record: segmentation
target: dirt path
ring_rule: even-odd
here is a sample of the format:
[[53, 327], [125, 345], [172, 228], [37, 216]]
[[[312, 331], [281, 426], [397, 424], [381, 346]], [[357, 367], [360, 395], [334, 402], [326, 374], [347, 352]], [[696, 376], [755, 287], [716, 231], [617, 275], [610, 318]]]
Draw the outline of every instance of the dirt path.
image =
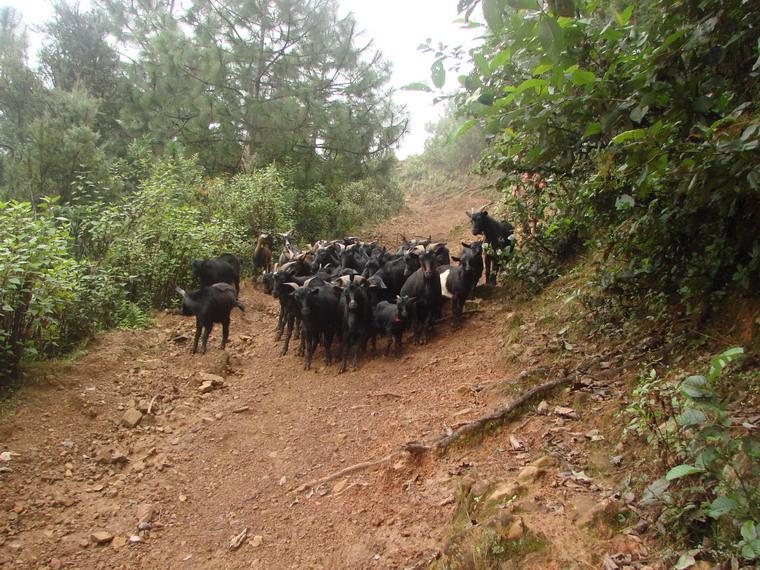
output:
[[[520, 426], [520, 445], [510, 447], [509, 426], [485, 437], [481, 446], [460, 446], [441, 457], [415, 461], [400, 451], [405, 442], [434, 437], [507, 401], [500, 379], [515, 378], [525, 367], [544, 365], [543, 378], [571, 362], [548, 334], [526, 324], [519, 342], [505, 342], [506, 325], [514, 315], [502, 301], [478, 299], [480, 309], [456, 334], [442, 323], [433, 342], [423, 347], [406, 346], [401, 359], [363, 357], [358, 371], [338, 376], [335, 365], [325, 368], [318, 352], [313, 371], [305, 372], [294, 353], [282, 358], [273, 339], [276, 302], [247, 285], [241, 295], [248, 311], [234, 315], [231, 344], [224, 353], [214, 345], [205, 356], [189, 356], [188, 341], [194, 323], [179, 316], [161, 314], [153, 330], [104, 334], [87, 348], [87, 354], [71, 363], [55, 363], [20, 393], [0, 423], [0, 450], [15, 453], [0, 474], [0, 567], [137, 568], [411, 568], [427, 566], [451, 542], [452, 517], [480, 483], [481, 497], [541, 455], [552, 454], [562, 462], [544, 460], [538, 475], [522, 482], [524, 524], [544, 538], [538, 561], [526, 558], [522, 568], [596, 567], [612, 536], [590, 536], [575, 521], [597, 505], [606, 488], [567, 474], [569, 460], [579, 470], [593, 452], [585, 435], [565, 426], [573, 420], [531, 414]], [[374, 236], [397, 244], [399, 235], [430, 235], [453, 246], [469, 234], [463, 210], [486, 201], [470, 193], [456, 198], [411, 199], [406, 211], [379, 227]], [[393, 461], [304, 490], [302, 484], [393, 453]], [[606, 398], [587, 395], [584, 415], [603, 417]], [[145, 411], [138, 427], [125, 427], [121, 421], [126, 411], [136, 407]], [[229, 550], [230, 540], [247, 528], [248, 536], [238, 550]], [[104, 545], [95, 545], [95, 531], [104, 531]]]

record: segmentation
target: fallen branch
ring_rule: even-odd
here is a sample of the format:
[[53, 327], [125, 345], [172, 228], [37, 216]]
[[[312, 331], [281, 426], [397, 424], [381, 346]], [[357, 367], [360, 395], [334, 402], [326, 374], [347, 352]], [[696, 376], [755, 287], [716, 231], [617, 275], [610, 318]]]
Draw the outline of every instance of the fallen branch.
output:
[[350, 474], [363, 470], [372, 468], [381, 465], [390, 461], [400, 454], [395, 452], [381, 458], [352, 465], [332, 474], [303, 484], [291, 492], [299, 493], [311, 488], [313, 488]]
[[433, 451], [439, 451], [445, 448], [464, 435], [480, 430], [491, 422], [501, 423], [514, 411], [538, 395], [549, 391], [561, 385], [569, 383], [575, 378], [575, 374], [571, 374], [562, 378], [548, 382], [532, 388], [506, 407], [495, 412], [482, 416], [476, 420], [465, 424], [452, 432], [430, 443], [424, 443], [413, 441], [406, 444], [403, 449], [413, 454], [420, 455]]

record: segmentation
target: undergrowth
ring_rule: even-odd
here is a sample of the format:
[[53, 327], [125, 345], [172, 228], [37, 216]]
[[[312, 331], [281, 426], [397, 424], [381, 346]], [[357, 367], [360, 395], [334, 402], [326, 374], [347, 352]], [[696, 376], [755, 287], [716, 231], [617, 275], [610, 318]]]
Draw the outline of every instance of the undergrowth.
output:
[[[641, 503], [653, 508], [655, 529], [681, 552], [677, 567], [684, 567], [698, 555], [718, 561], [731, 560], [753, 562], [760, 560], [760, 542], [756, 525], [760, 519], [760, 441], [754, 432], [753, 420], [747, 417], [745, 404], [757, 403], [758, 369], [743, 371], [729, 365], [743, 358], [744, 350], [738, 347], [726, 350], [711, 360], [704, 374], [683, 376], [674, 371], [650, 370], [639, 378], [633, 391], [633, 398], [626, 410], [628, 436], [642, 439], [651, 450], [661, 476], [646, 486]], [[746, 386], [748, 390], [735, 390], [739, 386]]]

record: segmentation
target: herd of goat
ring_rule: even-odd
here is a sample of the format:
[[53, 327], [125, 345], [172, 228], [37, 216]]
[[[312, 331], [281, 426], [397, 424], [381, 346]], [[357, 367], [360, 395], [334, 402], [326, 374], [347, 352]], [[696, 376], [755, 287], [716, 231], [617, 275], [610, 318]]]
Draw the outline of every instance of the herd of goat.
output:
[[[309, 369], [317, 346], [323, 344], [327, 364], [332, 363], [332, 340], [337, 336], [340, 340], [340, 372], [345, 372], [350, 352], [356, 370], [360, 350], [365, 350], [370, 340], [375, 353], [377, 336], [387, 338], [385, 354], [389, 354], [394, 341], [396, 355], [400, 355], [403, 332], [411, 329], [413, 342], [426, 343], [434, 321], [441, 318], [444, 299], [451, 299], [453, 328], [459, 327], [466, 299], [471, 295], [485, 268], [486, 284], [494, 284], [499, 267], [499, 256], [492, 254], [512, 247], [514, 238], [512, 225], [489, 216], [485, 207], [467, 212], [473, 235], [483, 235], [483, 241], [462, 242], [463, 249], [458, 256], [452, 256], [445, 244], [422, 240], [404, 240], [394, 254], [375, 243], [363, 243], [357, 237], [317, 242], [301, 251], [291, 240], [291, 234], [277, 234], [283, 241], [283, 249], [277, 263], [273, 265], [274, 235], [267, 233], [259, 234], [253, 256], [254, 284], [261, 274], [264, 291], [278, 299], [280, 305], [276, 341], [284, 337], [281, 354], [287, 354], [292, 336], [300, 340], [298, 354], [305, 357], [304, 369]], [[240, 286], [240, 262], [234, 255], [226, 254], [217, 258], [192, 261], [192, 274], [201, 284], [200, 290], [189, 292], [176, 288], [182, 297], [182, 315], [197, 317], [193, 349], [196, 354], [202, 333], [202, 350], [205, 354], [208, 337], [215, 323], [222, 323], [223, 331], [221, 347], [225, 348], [229, 335], [230, 312], [236, 307], [245, 310], [237, 298]]]

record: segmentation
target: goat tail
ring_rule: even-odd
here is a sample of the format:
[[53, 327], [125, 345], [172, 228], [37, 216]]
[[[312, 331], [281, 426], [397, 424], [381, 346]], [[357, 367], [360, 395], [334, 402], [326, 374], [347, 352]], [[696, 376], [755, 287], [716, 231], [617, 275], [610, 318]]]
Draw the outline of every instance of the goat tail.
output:
[[235, 306], [238, 308], [243, 312], [245, 312], [245, 306], [241, 303], [236, 301]]

